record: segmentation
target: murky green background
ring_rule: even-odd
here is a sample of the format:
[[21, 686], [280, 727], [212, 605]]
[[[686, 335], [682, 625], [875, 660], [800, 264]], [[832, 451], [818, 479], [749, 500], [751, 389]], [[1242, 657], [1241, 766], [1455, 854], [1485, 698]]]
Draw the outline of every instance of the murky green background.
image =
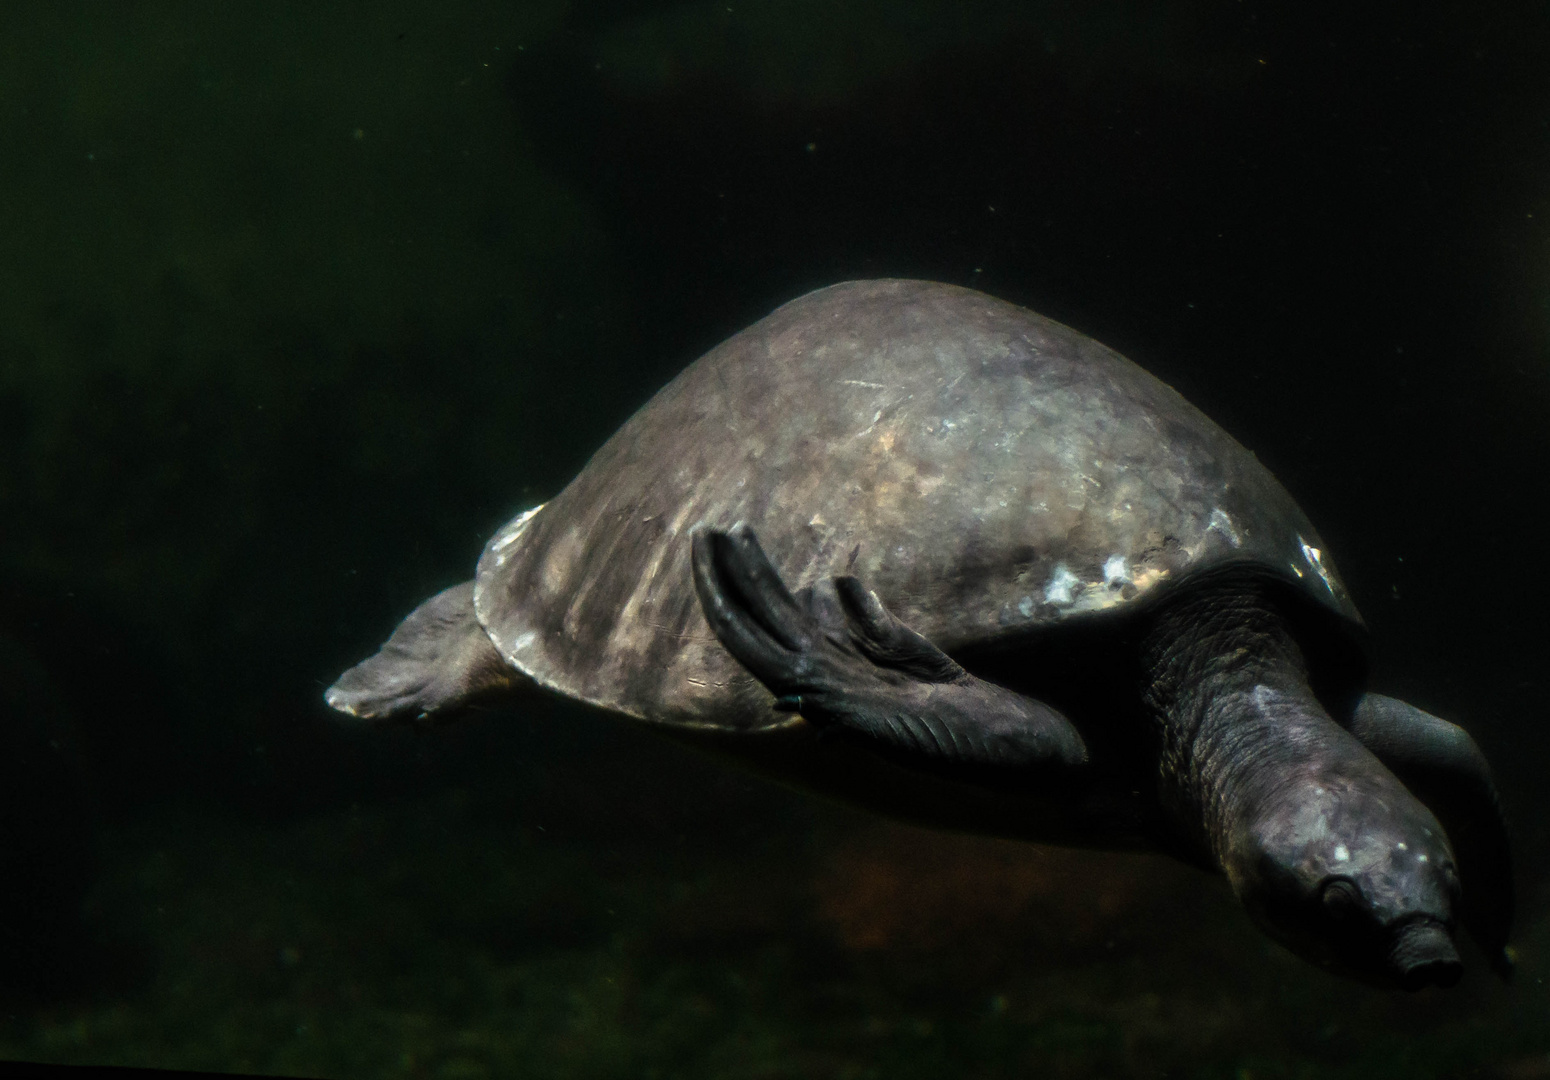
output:
[[[261, 3], [11, 1], [0, 21], [0, 1057], [344, 1077], [1358, 1077], [1550, 1077], [1550, 898], [1546, 894], [1546, 507], [1550, 481], [1550, 18], [1539, 3], [1468, 5], [818, 0]], [[428, 733], [360, 731], [327, 715], [319, 693], [425, 594], [464, 578], [496, 525], [559, 489], [615, 426], [697, 353], [807, 288], [869, 274], [929, 277], [983, 287], [1096, 335], [1172, 383], [1261, 455], [1318, 522], [1377, 638], [1377, 686], [1467, 724], [1497, 766], [1521, 861], [1520, 978], [1508, 989], [1474, 963], [1461, 988], [1407, 998], [1335, 981], [1295, 961], [1252, 931], [1221, 883], [1159, 860], [1050, 851], [912, 831], [789, 793], [576, 707], [544, 699]]]

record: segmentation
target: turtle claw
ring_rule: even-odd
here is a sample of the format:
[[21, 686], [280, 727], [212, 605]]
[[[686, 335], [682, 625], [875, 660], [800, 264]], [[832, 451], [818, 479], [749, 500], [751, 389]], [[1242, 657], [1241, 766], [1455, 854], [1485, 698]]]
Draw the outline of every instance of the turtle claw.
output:
[[[850, 575], [791, 593], [769, 560], [750, 526], [740, 522], [729, 531], [701, 530], [692, 538], [695, 581], [708, 621], [730, 652], [776, 692], [782, 703], [801, 698], [797, 693], [784, 694], [778, 686], [822, 668], [876, 666], [929, 682], [948, 682], [965, 676], [964, 670], [922, 636], [891, 615], [876, 594]], [[776, 667], [784, 665], [792, 669], [784, 680]], [[810, 695], [815, 687], [802, 686]], [[820, 654], [830, 663], [818, 663]]]
[[722, 644], [751, 672], [772, 689], [787, 682], [783, 676], [794, 666], [811, 641], [802, 611], [765, 556], [750, 528], [741, 524], [728, 533], [705, 529], [694, 533], [692, 561], [695, 585], [706, 619]]
[[727, 532], [703, 531], [695, 535], [697, 581], [701, 579], [700, 569], [712, 570], [724, 589], [746, 612], [754, 617], [762, 630], [788, 650], [800, 650], [808, 645], [805, 613], [769, 561], [751, 528], [742, 522]]
[[834, 584], [847, 618], [853, 639], [860, 650], [876, 663], [899, 669], [927, 682], [950, 682], [964, 677], [967, 672], [926, 638], [914, 631], [888, 611], [875, 592], [869, 590], [854, 576], [835, 578]]
[[911, 677], [921, 677], [918, 668], [947, 679], [963, 674], [962, 669], [887, 612], [878, 598], [854, 578], [840, 578], [791, 593], [773, 566], [749, 526], [741, 522], [728, 531], [702, 530], [693, 536], [695, 581], [708, 622], [728, 650], [776, 695], [776, 710], [812, 713], [841, 688], [892, 675], [888, 669], [898, 667]]

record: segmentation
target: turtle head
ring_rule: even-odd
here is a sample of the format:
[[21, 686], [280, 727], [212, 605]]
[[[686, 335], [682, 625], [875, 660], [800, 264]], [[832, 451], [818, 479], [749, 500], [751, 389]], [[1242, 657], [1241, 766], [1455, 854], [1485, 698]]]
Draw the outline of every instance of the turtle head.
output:
[[1238, 897], [1262, 929], [1301, 956], [1328, 969], [1374, 984], [1411, 990], [1457, 983], [1463, 968], [1453, 940], [1460, 889], [1452, 853], [1438, 820], [1375, 760], [1376, 770], [1327, 769], [1291, 777], [1264, 801], [1248, 826], [1236, 835], [1223, 861]]

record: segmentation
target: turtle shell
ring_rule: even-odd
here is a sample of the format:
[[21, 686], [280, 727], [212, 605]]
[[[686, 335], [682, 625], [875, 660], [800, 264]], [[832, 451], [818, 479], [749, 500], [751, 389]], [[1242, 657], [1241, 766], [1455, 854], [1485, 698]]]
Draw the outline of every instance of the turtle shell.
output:
[[794, 300], [695, 361], [628, 421], [554, 500], [511, 521], [488, 543], [478, 566], [474, 606], [491, 640], [510, 663], [548, 688], [631, 716], [670, 724], [748, 730], [790, 724], [792, 717], [771, 709], [771, 696], [722, 648], [703, 618], [690, 574], [690, 533], [698, 526], [750, 522], [771, 559], [794, 590], [831, 575], [856, 574], [903, 620], [949, 653], [1066, 622], [1106, 617], [1197, 571], [1233, 561], [1259, 563], [1344, 620], [1361, 622], [1314, 528], [1282, 486], [1256, 458], [1172, 389], [1107, 347], [1033, 312], [965, 288], [904, 279], [837, 284]]

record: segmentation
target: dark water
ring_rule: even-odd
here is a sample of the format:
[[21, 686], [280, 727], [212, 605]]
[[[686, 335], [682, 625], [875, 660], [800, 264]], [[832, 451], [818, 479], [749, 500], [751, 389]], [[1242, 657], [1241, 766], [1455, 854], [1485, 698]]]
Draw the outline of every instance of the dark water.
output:
[[[346, 1077], [1550, 1076], [1545, 571], [1550, 329], [1550, 25], [1543, 6], [892, 2], [194, 4], [17, 2], [0, 17], [0, 1057]], [[1469, 726], [1497, 768], [1520, 861], [1519, 979], [1505, 988], [1473, 956], [1460, 988], [1403, 997], [1329, 979], [1264, 941], [1217, 881], [1160, 860], [1082, 855], [911, 831], [794, 795], [571, 705], [543, 700], [426, 733], [360, 731], [327, 716], [320, 690], [427, 593], [467, 577], [485, 537], [512, 513], [557, 492], [603, 438], [690, 358], [785, 300], [822, 283], [883, 274], [969, 283], [1069, 323], [1130, 355], [1185, 393], [1268, 463], [1318, 523], [1375, 635], [1376, 684]]]

